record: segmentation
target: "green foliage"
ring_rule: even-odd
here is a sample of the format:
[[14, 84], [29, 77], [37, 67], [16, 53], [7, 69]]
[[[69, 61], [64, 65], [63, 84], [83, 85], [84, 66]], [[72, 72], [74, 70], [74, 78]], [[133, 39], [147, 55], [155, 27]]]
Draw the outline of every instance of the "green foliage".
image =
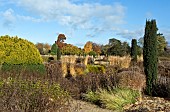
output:
[[119, 111], [123, 111], [124, 106], [128, 105], [129, 104], [135, 103], [136, 99], [139, 95], [139, 93], [140, 92], [136, 91], [130, 89], [124, 88], [116, 88], [112, 90], [107, 91], [109, 90], [100, 89], [99, 91], [95, 92], [90, 91], [86, 94], [84, 95], [86, 100], [90, 101], [91, 102], [99, 102], [103, 104], [107, 109]]
[[54, 43], [51, 48], [51, 55], [56, 55], [57, 54], [58, 46], [57, 47], [56, 43]]
[[0, 64], [4, 63], [11, 64], [42, 64], [43, 61], [38, 50], [33, 43], [30, 42], [26, 40], [16, 37], [11, 37], [7, 35], [5, 36], [1, 36], [0, 39]]
[[100, 90], [98, 94], [99, 94], [100, 99], [103, 104], [105, 104], [106, 108], [113, 110], [122, 111], [123, 111], [123, 107], [127, 105], [128, 104], [130, 104], [135, 103], [136, 99], [139, 95], [138, 92], [130, 89], [125, 89], [127, 88], [121, 89], [117, 88], [114, 90], [109, 90], [111, 91], [104, 90]]
[[2, 73], [8, 75], [6, 74], [10, 74], [13, 75], [10, 73], [14, 73], [12, 74], [17, 73], [15, 74], [29, 73], [30, 75], [34, 74], [41, 75], [42, 74], [43, 76], [46, 72], [45, 67], [43, 64], [19, 64], [21, 65], [17, 64], [12, 64], [4, 63], [1, 68], [1, 71]]
[[143, 54], [143, 48], [141, 46], [137, 45], [137, 55], [140, 56]]
[[145, 31], [144, 40], [143, 58], [144, 60], [144, 70], [146, 77], [146, 92], [148, 95], [152, 95], [153, 89], [154, 89], [153, 87], [157, 79], [158, 60], [157, 51], [157, 30], [158, 30], [156, 25], [156, 21], [154, 20], [150, 20], [152, 21], [146, 21]]
[[157, 34], [157, 43], [158, 41], [157, 46], [159, 56], [160, 55], [164, 53], [166, 46], [167, 48], [167, 43], [165, 37], [164, 38], [163, 34]]
[[[162, 53], [164, 53], [167, 46], [167, 42], [164, 36], [163, 35], [163, 34], [158, 33], [156, 37], [157, 37], [157, 45], [158, 55], [165, 55]], [[142, 36], [138, 41], [139, 44], [142, 48], [144, 44], [144, 39]]]
[[97, 74], [101, 73], [105, 73], [105, 69], [104, 66], [98, 65], [87, 65], [87, 68], [88, 72]]
[[131, 48], [131, 54], [132, 62], [135, 62], [136, 64], [137, 60], [137, 43], [136, 39], [132, 39], [132, 41], [131, 45], [132, 43]]
[[97, 55], [95, 51], [90, 51], [88, 54], [91, 56], [96, 57], [96, 55]]
[[61, 53], [60, 48], [58, 48], [57, 53], [57, 60], [60, 60], [61, 58]]
[[97, 93], [92, 91], [88, 91], [86, 94], [85, 93], [83, 97], [86, 98], [84, 99], [90, 102], [95, 103], [99, 102], [100, 98], [98, 94]]
[[51, 84], [47, 82], [36, 81], [36, 82], [21, 80], [15, 80], [11, 78], [6, 79], [8, 80], [2, 79], [0, 79], [0, 111], [8, 112], [9, 111], [22, 111], [33, 112], [37, 112], [52, 111], [50, 112], [59, 111], [65, 111], [69, 109], [68, 106], [69, 96], [67, 92], [60, 88], [60, 85], [59, 85], [55, 83]]
[[121, 41], [114, 38], [110, 39], [109, 40], [109, 44], [108, 44], [104, 46], [102, 46], [102, 53], [110, 55], [123, 56], [129, 54], [130, 48], [127, 42], [121, 42]]
[[138, 39], [138, 45], [141, 47], [143, 47], [144, 43], [144, 37], [142, 37]]

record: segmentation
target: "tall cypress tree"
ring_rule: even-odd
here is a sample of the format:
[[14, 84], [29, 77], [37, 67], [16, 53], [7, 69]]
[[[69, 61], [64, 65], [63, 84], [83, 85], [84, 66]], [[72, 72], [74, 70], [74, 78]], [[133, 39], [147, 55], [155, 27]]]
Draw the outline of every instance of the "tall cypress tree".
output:
[[137, 40], [136, 39], [132, 39], [131, 44], [131, 55], [132, 61], [131, 59], [132, 63], [136, 63], [137, 61]]
[[144, 66], [144, 70], [146, 77], [146, 94], [151, 95], [152, 95], [154, 87], [153, 89], [153, 87], [156, 82], [157, 78], [157, 72], [158, 66], [157, 68], [158, 64], [157, 66], [158, 61], [157, 50], [157, 32], [158, 28], [157, 30], [156, 20], [152, 20], [150, 21], [146, 21], [145, 31], [144, 38], [144, 47], [143, 52]]
[[57, 50], [57, 60], [60, 60], [61, 58], [61, 52], [59, 47]]

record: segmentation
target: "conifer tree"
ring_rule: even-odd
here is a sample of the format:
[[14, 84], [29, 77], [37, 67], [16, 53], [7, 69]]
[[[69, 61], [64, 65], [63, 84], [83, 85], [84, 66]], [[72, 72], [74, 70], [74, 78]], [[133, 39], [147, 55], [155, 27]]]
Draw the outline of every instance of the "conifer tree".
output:
[[61, 58], [61, 52], [59, 47], [57, 50], [57, 60], [60, 60]]
[[51, 48], [51, 55], [56, 55], [57, 54], [58, 46], [57, 47], [56, 43], [54, 43]]
[[144, 70], [146, 77], [146, 94], [151, 95], [152, 95], [153, 91], [154, 87], [153, 89], [155, 82], [156, 84], [157, 76], [157, 72], [158, 66], [157, 68], [158, 64], [157, 66], [158, 61], [157, 50], [157, 32], [158, 28], [157, 30], [156, 20], [152, 20], [150, 21], [146, 21], [145, 31], [144, 38], [144, 47], [143, 52], [144, 66]]
[[134, 63], [138, 62], [137, 61], [137, 40], [136, 39], [132, 39], [131, 46], [131, 56], [132, 60], [130, 60]]

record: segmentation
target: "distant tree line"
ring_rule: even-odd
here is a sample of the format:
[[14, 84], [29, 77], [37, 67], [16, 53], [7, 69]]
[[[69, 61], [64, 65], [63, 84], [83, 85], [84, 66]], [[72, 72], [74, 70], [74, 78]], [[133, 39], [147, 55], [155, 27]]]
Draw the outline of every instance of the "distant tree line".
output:
[[[66, 40], [65, 34], [59, 35], [57, 41], [56, 41], [51, 45], [47, 43], [36, 43], [35, 45], [39, 51], [41, 55], [47, 55], [49, 54], [54, 55], [58, 52], [57, 51], [56, 49], [60, 49], [61, 55], [94, 55], [92, 56], [101, 55], [105, 55], [107, 56], [112, 55], [119, 56], [132, 55], [131, 47], [134, 47], [132, 43], [131, 46], [126, 42], [123, 42], [115, 38], [110, 38], [108, 44], [102, 45], [90, 41], [86, 42], [83, 48], [78, 48], [78, 47], [71, 44], [64, 43], [64, 40]], [[163, 34], [159, 33], [156, 35], [157, 39], [157, 43], [158, 55], [163, 56], [163, 55], [167, 55], [169, 50], [168, 49], [166, 40]], [[144, 38], [142, 37], [137, 41], [136, 39], [136, 47], [135, 45], [136, 54], [139, 56], [143, 54], [143, 52]], [[133, 39], [132, 41], [134, 41]]]

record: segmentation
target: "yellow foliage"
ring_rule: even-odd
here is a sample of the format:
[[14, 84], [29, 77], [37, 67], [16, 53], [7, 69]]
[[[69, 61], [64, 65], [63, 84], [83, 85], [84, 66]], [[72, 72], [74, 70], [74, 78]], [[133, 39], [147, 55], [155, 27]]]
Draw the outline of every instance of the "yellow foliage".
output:
[[85, 53], [90, 53], [88, 52], [93, 51], [92, 47], [93, 48], [92, 42], [89, 41], [85, 44], [84, 49]]
[[11, 37], [7, 35], [5, 36], [1, 36], [0, 39], [0, 64], [5, 63], [3, 62], [10, 64], [41, 64], [43, 61], [39, 53], [37, 47], [36, 49], [35, 45], [27, 40], [16, 37]]

